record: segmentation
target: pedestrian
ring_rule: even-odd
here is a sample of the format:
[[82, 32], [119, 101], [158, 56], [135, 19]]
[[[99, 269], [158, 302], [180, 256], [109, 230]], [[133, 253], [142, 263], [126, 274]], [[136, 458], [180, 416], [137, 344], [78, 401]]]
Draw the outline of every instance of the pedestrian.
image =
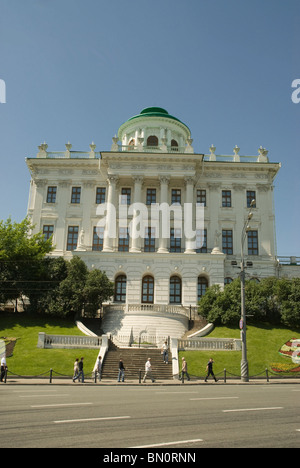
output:
[[118, 381], [119, 383], [122, 377], [122, 382], [124, 382], [125, 376], [125, 369], [122, 359], [120, 359], [119, 364], [119, 368]]
[[78, 358], [75, 360], [74, 367], [73, 380], [79, 373], [79, 368], [78, 364], [79, 360]]
[[84, 374], [83, 365], [84, 357], [82, 357], [81, 360], [80, 360], [78, 365], [79, 371], [78, 375], [74, 378], [73, 377], [73, 382], [77, 381], [76, 380], [81, 378], [81, 382], [84, 383]]
[[206, 368], [207, 374], [205, 380], [206, 383], [207, 381], [207, 380], [210, 375], [214, 378], [215, 382], [217, 382], [217, 380], [214, 374], [213, 370], [213, 366], [214, 362], [212, 358], [210, 358]]
[[190, 377], [187, 370], [187, 363], [184, 357], [182, 357], [182, 367], [181, 376], [181, 380], [184, 381], [184, 373], [186, 376], [188, 381], [190, 381]]
[[167, 341], [165, 341], [162, 348], [163, 360], [164, 363], [168, 364], [168, 345]]
[[153, 377], [152, 372], [151, 358], [149, 357], [145, 365], [145, 374], [143, 379], [143, 383], [145, 383], [147, 377], [149, 377], [152, 381], [153, 384], [155, 381]]
[[1, 360], [1, 371], [0, 380], [2, 383], [4, 378], [5, 380], [5, 376], [7, 369], [6, 359], [4, 355]]
[[[99, 382], [101, 381], [102, 373], [102, 358], [99, 354], [96, 365], [96, 371], [95, 369], [96, 375], [97, 373], [99, 378]], [[97, 380], [97, 377], [96, 378]]]

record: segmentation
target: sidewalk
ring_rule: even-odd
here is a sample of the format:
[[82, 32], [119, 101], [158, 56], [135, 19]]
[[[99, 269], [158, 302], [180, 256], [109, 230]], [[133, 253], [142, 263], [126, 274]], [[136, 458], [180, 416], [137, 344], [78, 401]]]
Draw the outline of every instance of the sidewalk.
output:
[[140, 387], [147, 386], [186, 386], [205, 385], [203, 386], [213, 385], [217, 386], [224, 385], [263, 385], [286, 384], [300, 384], [300, 379], [292, 378], [270, 378], [269, 382], [267, 382], [266, 378], [258, 379], [252, 379], [248, 382], [243, 382], [239, 379], [227, 379], [226, 384], [223, 380], [219, 380], [216, 384], [213, 380], [210, 380], [206, 383], [202, 380], [185, 381], [184, 384], [178, 380], [158, 380], [153, 383], [150, 380], [145, 383], [139, 383], [138, 379], [134, 380], [125, 380], [124, 383], [106, 379], [96, 383], [92, 379], [88, 378], [83, 384], [79, 382], [73, 383], [72, 378], [53, 378], [51, 384], [49, 378], [15, 378], [11, 377], [7, 379], [7, 383], [0, 383], [0, 387], [14, 385], [51, 385], [49, 386], [57, 385], [64, 386], [62, 385], [83, 386], [140, 386]]

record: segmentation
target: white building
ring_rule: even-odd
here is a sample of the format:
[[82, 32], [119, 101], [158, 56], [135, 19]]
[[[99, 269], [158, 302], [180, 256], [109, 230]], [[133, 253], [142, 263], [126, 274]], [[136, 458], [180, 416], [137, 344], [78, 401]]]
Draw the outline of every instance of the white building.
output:
[[[279, 163], [269, 163], [268, 152], [260, 146], [257, 156], [242, 156], [237, 145], [231, 155], [217, 155], [215, 146], [211, 146], [208, 155], [194, 153], [190, 130], [186, 125], [160, 108], [148, 108], [121, 125], [110, 151], [95, 152], [96, 146], [91, 143], [89, 152], [72, 151], [72, 145], [68, 143], [64, 152], [49, 152], [45, 143], [40, 146], [37, 158], [27, 158], [27, 164], [32, 176], [28, 212], [36, 231], [42, 230], [47, 237], [53, 235], [54, 255], [69, 259], [78, 254], [90, 268], [96, 267], [104, 271], [115, 284], [114, 304], [126, 303], [126, 310], [151, 309], [169, 311], [176, 306], [195, 306], [208, 285], [217, 284], [223, 286], [239, 275], [242, 231], [250, 209], [251, 200], [255, 200], [244, 249], [248, 276], [258, 280], [278, 273], [278, 261], [276, 255], [273, 196], [273, 182], [280, 167]], [[198, 231], [198, 207], [199, 203], [203, 205], [204, 224]], [[170, 207], [170, 225], [164, 224], [169, 216], [162, 208]], [[184, 232], [187, 225], [197, 234]], [[143, 232], [142, 236], [132, 236], [137, 231]]]

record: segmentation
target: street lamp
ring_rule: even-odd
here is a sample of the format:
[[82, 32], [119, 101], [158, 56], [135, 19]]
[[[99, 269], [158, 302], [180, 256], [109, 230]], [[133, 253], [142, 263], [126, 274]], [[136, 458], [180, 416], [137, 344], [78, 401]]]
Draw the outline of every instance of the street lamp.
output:
[[255, 206], [255, 200], [252, 200], [250, 204], [250, 209], [242, 231], [241, 240], [241, 273], [240, 277], [241, 279], [241, 319], [240, 324], [242, 344], [242, 349], [241, 372], [241, 380], [244, 382], [249, 382], [249, 373], [247, 355], [246, 327], [246, 317], [245, 294], [245, 271], [244, 248], [244, 244], [247, 234], [250, 229], [249, 222], [252, 219], [253, 215], [251, 208]]

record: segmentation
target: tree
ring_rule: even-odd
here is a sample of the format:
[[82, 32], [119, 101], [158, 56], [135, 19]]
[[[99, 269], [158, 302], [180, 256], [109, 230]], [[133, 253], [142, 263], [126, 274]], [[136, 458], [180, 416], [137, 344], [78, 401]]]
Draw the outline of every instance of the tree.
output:
[[5, 222], [0, 220], [0, 301], [5, 303], [8, 300], [16, 300], [25, 296], [29, 296], [33, 289], [37, 289], [37, 278], [41, 277], [43, 270], [42, 262], [46, 255], [50, 253], [53, 249], [51, 239], [45, 240], [43, 233], [40, 233], [32, 235], [32, 226], [29, 219], [25, 218], [21, 223], [12, 222], [10, 218]]
[[281, 312], [282, 321], [285, 325], [293, 327], [300, 327], [300, 278], [295, 278], [290, 282], [290, 286], [289, 293], [287, 299], [283, 301], [282, 308], [282, 314]]
[[98, 309], [102, 307], [103, 302], [110, 298], [114, 292], [114, 284], [107, 278], [106, 274], [97, 269], [96, 269], [89, 272], [83, 293], [85, 298], [85, 311], [89, 312], [92, 316], [96, 315]]

